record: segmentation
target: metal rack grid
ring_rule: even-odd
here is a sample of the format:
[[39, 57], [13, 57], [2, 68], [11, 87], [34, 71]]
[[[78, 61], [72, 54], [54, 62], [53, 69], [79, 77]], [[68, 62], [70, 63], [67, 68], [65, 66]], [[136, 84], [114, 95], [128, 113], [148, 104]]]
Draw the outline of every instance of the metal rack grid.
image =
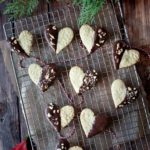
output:
[[[122, 149], [127, 149], [126, 144], [127, 141], [133, 141], [136, 145], [136, 139], [143, 137], [149, 132], [148, 125], [148, 113], [145, 100], [145, 96], [135, 66], [128, 68], [122, 69], [118, 71], [114, 70], [112, 58], [112, 52], [113, 44], [116, 40], [125, 38], [128, 41], [126, 34], [123, 35], [121, 31], [125, 32], [125, 28], [120, 28], [116, 13], [114, 4], [108, 0], [95, 20], [93, 26], [99, 26], [103, 27], [108, 31], [109, 35], [108, 39], [104, 46], [86, 58], [77, 60], [76, 58], [87, 55], [86, 51], [81, 49], [79, 45], [79, 39], [76, 38], [71, 44], [58, 55], [55, 54], [48, 45], [44, 37], [43, 32], [44, 28], [49, 24], [53, 24], [59, 27], [69, 26], [78, 31], [77, 18], [79, 14], [79, 9], [72, 6], [63, 8], [44, 14], [37, 16], [27, 18], [13, 22], [5, 23], [4, 28], [6, 39], [11, 36], [18, 36], [20, 32], [26, 29], [32, 32], [35, 40], [32, 55], [39, 57], [47, 62], [55, 62], [60, 70], [61, 74], [59, 78], [64, 85], [64, 89], [73, 97], [75, 93], [68, 79], [68, 73], [71, 66], [77, 65], [81, 67], [85, 70], [89, 69], [93, 69], [97, 70], [100, 76], [100, 80], [95, 88], [83, 94], [85, 101], [80, 107], [81, 108], [88, 107], [97, 112], [104, 112], [109, 114], [115, 118], [111, 127], [116, 134], [117, 138], [115, 140], [111, 133], [102, 133], [90, 139], [86, 139], [82, 130], [78, 116], [69, 127], [64, 130], [65, 134], [74, 124], [76, 128], [75, 133], [69, 140], [72, 144], [82, 145], [87, 150], [93, 150], [108, 149], [118, 144], [122, 144]], [[16, 54], [12, 54], [11, 56], [18, 86], [22, 105], [29, 133], [36, 143], [39, 150], [55, 149], [57, 142], [57, 135], [46, 119], [44, 112], [47, 103], [53, 102], [62, 106], [69, 103], [69, 101], [64, 92], [57, 81], [51, 86], [47, 92], [43, 93], [31, 81], [28, 76], [27, 69], [18, 68], [18, 57]], [[110, 86], [113, 80], [118, 78], [120, 78], [124, 80], [126, 84], [130, 84], [138, 87], [141, 92], [137, 102], [120, 109], [115, 109], [111, 96]], [[74, 101], [75, 105], [80, 102], [80, 97], [76, 95], [76, 101]], [[26, 65], [32, 64], [32, 60], [27, 60]], [[150, 147], [146, 140], [147, 148], [148, 150]], [[131, 145], [128, 146], [132, 149]], [[68, 59], [68, 62], [64, 61]]]

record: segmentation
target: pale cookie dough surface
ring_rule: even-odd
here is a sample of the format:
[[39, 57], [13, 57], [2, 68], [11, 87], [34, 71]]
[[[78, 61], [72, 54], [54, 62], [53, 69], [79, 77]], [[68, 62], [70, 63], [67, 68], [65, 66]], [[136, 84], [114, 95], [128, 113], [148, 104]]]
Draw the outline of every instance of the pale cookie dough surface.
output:
[[127, 93], [126, 87], [123, 81], [119, 79], [118, 79], [114, 81], [113, 82], [111, 86], [111, 91], [113, 100], [116, 108], [117, 108], [119, 104], [121, 104], [124, 100], [126, 96], [126, 91]]
[[70, 150], [84, 150], [80, 147], [78, 146], [74, 146], [70, 148], [68, 149]]
[[92, 28], [93, 27], [88, 26], [90, 25], [84, 24], [86, 25], [82, 25], [79, 32], [80, 32], [80, 35], [82, 42], [88, 51], [90, 54], [91, 52], [91, 51], [95, 43], [96, 33]]
[[74, 35], [73, 30], [71, 28], [67, 27], [66, 27], [62, 29], [61, 29], [58, 34], [57, 46], [56, 51], [57, 54], [68, 45], [70, 44], [73, 39]]
[[132, 50], [125, 50], [125, 51], [120, 62], [119, 68], [129, 67], [130, 66], [135, 64], [139, 61], [140, 57], [140, 53], [136, 50], [130, 49]]
[[95, 122], [95, 116], [94, 112], [90, 109], [88, 108], [84, 108], [86, 109], [83, 109], [80, 115], [80, 119], [82, 127], [85, 133], [85, 134], [87, 138], [90, 132], [93, 128], [93, 126]]
[[78, 93], [79, 93], [80, 88], [83, 84], [83, 80], [85, 76], [85, 74], [81, 68], [77, 66], [73, 66], [75, 67], [72, 67], [69, 73], [70, 80], [77, 94]]
[[71, 106], [67, 105], [67, 106], [62, 107], [60, 110], [61, 125], [61, 128], [63, 128], [67, 126], [73, 119], [75, 115], [74, 108]]
[[29, 55], [32, 50], [33, 38], [33, 36], [29, 31], [25, 30], [21, 32], [18, 39], [19, 43], [25, 52]]
[[42, 67], [37, 64], [31, 64], [28, 69], [28, 72], [29, 76], [33, 82], [34, 82], [37, 86], [39, 82], [42, 74]]

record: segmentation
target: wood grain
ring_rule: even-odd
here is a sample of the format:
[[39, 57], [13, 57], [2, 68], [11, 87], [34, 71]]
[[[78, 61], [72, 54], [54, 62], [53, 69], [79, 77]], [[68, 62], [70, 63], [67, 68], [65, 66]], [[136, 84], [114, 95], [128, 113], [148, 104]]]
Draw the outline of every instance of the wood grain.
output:
[[123, 2], [124, 6], [125, 22], [126, 23], [128, 30], [129, 37], [132, 45], [137, 47], [140, 48], [144, 46], [148, 46], [150, 42], [150, 37], [149, 39], [150, 31], [150, 8], [149, 10], [150, 5], [150, 1], [148, 0], [127, 0]]
[[[8, 95], [5, 95], [4, 97], [5, 98], [0, 100], [0, 106], [2, 106], [3, 109], [0, 108], [0, 124], [2, 127], [0, 131], [3, 130], [6, 132], [0, 132], [0, 141], [1, 145], [0, 150], [11, 150], [13, 146], [20, 142], [22, 140], [28, 136], [27, 131], [25, 121], [22, 114], [19, 99], [16, 97], [11, 99], [7, 98], [8, 96]], [[6, 65], [6, 67], [9, 73], [11, 80], [13, 83], [14, 87], [8, 89], [8, 86], [5, 90], [9, 93], [9, 95], [10, 96], [11, 89], [17, 90], [16, 86], [15, 79], [13, 75], [12, 65], [11, 64], [9, 54], [9, 49], [7, 49], [6, 42], [7, 41], [1, 41], [0, 44], [0, 48], [2, 48], [2, 50], [0, 50], [2, 53], [4, 60], [4, 62], [0, 61], [0, 71], [1, 73], [3, 72], [1, 69], [5, 69], [1, 67], [1, 65], [7, 64]], [[5, 39], [3, 31], [3, 24], [8, 21], [8, 20], [7, 16], [4, 16], [3, 13], [4, 5], [0, 4], [0, 40]], [[44, 12], [48, 12], [48, 5], [45, 0], [44, 1], [40, 1], [40, 4], [33, 14], [34, 15], [40, 14], [40, 13]], [[10, 107], [6, 112], [2, 111], [5, 107], [4, 108], [4, 103], [6, 98], [8, 99], [6, 105], [8, 105]], [[1, 116], [6, 116], [4, 124], [1, 125], [1, 118], [3, 119]], [[0, 96], [2, 96], [1, 94], [0, 92]], [[0, 88], [1, 90], [1, 86]]]
[[4, 39], [3, 40], [5, 39], [3, 29], [3, 25], [6, 21], [7, 22], [8, 17], [4, 15], [3, 16], [3, 12], [5, 4], [0, 4], [0, 40]]
[[[150, 1], [148, 0], [125, 0], [127, 1], [123, 1], [124, 14], [125, 18], [125, 24], [126, 24], [129, 36], [130, 42], [132, 46], [142, 50], [149, 54], [150, 54], [150, 8]], [[140, 63], [137, 67], [138, 72], [141, 78], [144, 85], [145, 89], [146, 90], [149, 103], [150, 103], [150, 59], [145, 59], [141, 65]]]

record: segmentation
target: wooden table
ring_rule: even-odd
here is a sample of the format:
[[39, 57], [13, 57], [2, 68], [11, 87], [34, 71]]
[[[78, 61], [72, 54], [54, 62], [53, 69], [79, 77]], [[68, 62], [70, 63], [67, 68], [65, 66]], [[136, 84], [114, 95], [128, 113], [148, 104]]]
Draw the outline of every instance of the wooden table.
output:
[[[123, 7], [125, 19], [125, 23], [127, 27], [130, 41], [132, 46], [145, 51], [149, 54], [150, 54], [150, 36], [149, 38], [150, 32], [150, 11], [149, 9], [150, 5], [150, 1], [148, 0], [137, 0], [133, 1], [129, 0], [125, 0], [123, 3]], [[137, 66], [138, 72], [143, 82], [143, 84], [147, 93], [148, 100], [150, 103], [150, 58], [149, 61], [145, 61], [142, 65]]]
[[[150, 44], [149, 46], [150, 40], [150, 36], [149, 38], [150, 32], [150, 11], [149, 9], [150, 5], [150, 1], [148, 0], [137, 0], [133, 1], [129, 0], [126, 0], [122, 2], [125, 19], [125, 23], [127, 27], [130, 41], [132, 46], [142, 49], [150, 53]], [[4, 38], [3, 29], [2, 25], [7, 21], [7, 16], [2, 15], [3, 5], [0, 5], [0, 40], [1, 40], [0, 44], [0, 48], [2, 48], [3, 55], [4, 57], [4, 61], [6, 65], [7, 70], [9, 71], [12, 82], [13, 82], [14, 88], [16, 91], [16, 86], [14, 81], [14, 77], [12, 73], [11, 65], [9, 59], [9, 53], [5, 48], [5, 44]], [[150, 100], [150, 70], [149, 72], [150, 63], [147, 62], [142, 65], [137, 66], [138, 70], [139, 73], [144, 85], [146, 91], [148, 96], [149, 102]], [[34, 15], [40, 13], [44, 11], [45, 12], [49, 11], [50, 7], [49, 4], [47, 4], [45, 0], [41, 0], [40, 4], [38, 8], [34, 13]], [[20, 139], [14, 140], [15, 142], [14, 144], [18, 142], [26, 135], [26, 131], [25, 127], [21, 125], [21, 129], [23, 130], [18, 130], [18, 132], [16, 132], [16, 137], [18, 137], [18, 133], [19, 131]], [[16, 123], [13, 125], [15, 126], [19, 124], [24, 124], [23, 120], [20, 123], [20, 118], [16, 118]], [[15, 107], [18, 107], [17, 110], [20, 110], [19, 105], [15, 105]], [[0, 143], [0, 148], [1, 146], [1, 141]]]

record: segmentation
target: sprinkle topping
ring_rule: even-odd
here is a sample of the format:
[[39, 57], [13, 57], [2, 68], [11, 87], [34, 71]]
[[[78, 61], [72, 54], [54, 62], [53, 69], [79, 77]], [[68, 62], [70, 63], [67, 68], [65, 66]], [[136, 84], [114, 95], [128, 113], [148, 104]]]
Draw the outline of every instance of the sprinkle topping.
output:
[[46, 113], [47, 117], [49, 120], [53, 125], [58, 132], [59, 132], [61, 128], [61, 124], [60, 113], [58, 112], [59, 108], [58, 106], [52, 103], [49, 103], [47, 108]]
[[138, 92], [137, 88], [133, 87], [135, 88], [127, 87], [127, 90], [125, 100], [118, 106], [119, 108], [124, 107], [124, 105], [130, 104], [134, 102], [137, 98], [139, 94], [139, 90]]
[[19, 55], [23, 57], [29, 57], [26, 53], [22, 48], [19, 43], [15, 37], [10, 37], [12, 38], [9, 38], [8, 42], [9, 42], [11, 49], [12, 52], [15, 52]]
[[85, 76], [83, 80], [83, 84], [80, 88], [79, 94], [80, 93], [82, 93], [86, 91], [92, 89], [90, 88], [94, 87], [98, 79], [98, 74], [94, 69], [91, 73], [91, 71], [87, 71], [85, 74]]
[[49, 64], [45, 66], [44, 66], [42, 70], [42, 73], [41, 78], [39, 84], [39, 85], [43, 92], [46, 91], [53, 82], [55, 80], [57, 73], [54, 65], [53, 64]]

